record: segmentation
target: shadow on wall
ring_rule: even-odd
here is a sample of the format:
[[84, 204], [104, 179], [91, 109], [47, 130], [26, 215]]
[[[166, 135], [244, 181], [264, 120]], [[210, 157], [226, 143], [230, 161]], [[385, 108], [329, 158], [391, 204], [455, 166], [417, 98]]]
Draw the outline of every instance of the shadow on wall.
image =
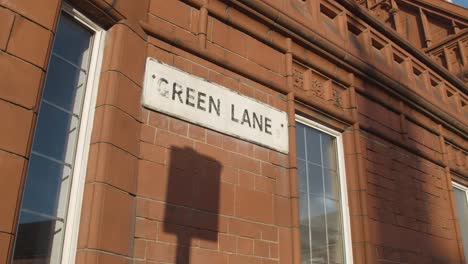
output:
[[[176, 264], [190, 264], [190, 247], [195, 243], [193, 242], [202, 240], [217, 243], [217, 233], [219, 222], [218, 218], [220, 194], [221, 165], [218, 161], [206, 156], [200, 154], [191, 148], [181, 148], [172, 146], [170, 154], [166, 201], [167, 202], [164, 212], [163, 233], [174, 234], [177, 238]], [[192, 208], [192, 210], [185, 210], [181, 206]], [[180, 205], [174, 207], [173, 204]]]
[[[358, 106], [361, 113], [367, 113], [366, 117], [360, 116], [366, 144], [364, 159], [367, 182], [368, 213], [370, 238], [376, 263], [437, 263], [444, 264], [461, 263], [456, 239], [454, 222], [452, 220], [449, 197], [451, 194], [451, 183], [447, 181], [443, 166], [443, 153], [439, 140], [438, 135], [418, 125], [420, 121], [407, 118], [404, 122], [406, 132], [401, 126], [391, 128], [391, 115], [398, 118], [398, 114], [376, 103], [363, 103]], [[402, 71], [398, 77], [404, 86], [408, 81]], [[379, 76], [379, 71], [369, 68], [368, 73], [374, 76]], [[427, 89], [424, 87], [413, 87], [408, 89]]]
[[[362, 129], [361, 139], [364, 167], [362, 172], [367, 180], [363, 185], [366, 189], [368, 223], [365, 227], [369, 233], [370, 258], [367, 263], [407, 263], [412, 264], [433, 263], [448, 264], [461, 263], [450, 204], [451, 184], [448, 180], [443, 163], [443, 149], [435, 126], [430, 130], [431, 122], [416, 114], [414, 110], [406, 110], [407, 115], [404, 119], [399, 113], [360, 92], [358, 100], [359, 121]], [[349, 45], [363, 61], [373, 62], [364, 70], [369, 76], [373, 76], [377, 82], [384, 71], [396, 79], [401, 85], [421, 94], [429, 100], [438, 100], [437, 95], [422, 83], [412, 79], [412, 72], [394, 57], [386, 60], [382, 50], [372, 46], [368, 49], [358, 37], [352, 37]], [[381, 99], [398, 110], [398, 104], [402, 99], [387, 95]], [[369, 82], [364, 84], [363, 90], [374, 88], [374, 96], [379, 97], [385, 93], [376, 92], [380, 84]]]

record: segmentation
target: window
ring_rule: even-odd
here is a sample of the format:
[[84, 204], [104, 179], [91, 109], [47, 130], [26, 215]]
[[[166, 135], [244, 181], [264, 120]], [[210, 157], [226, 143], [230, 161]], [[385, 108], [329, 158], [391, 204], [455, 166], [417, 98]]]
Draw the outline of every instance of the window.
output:
[[352, 258], [349, 219], [346, 189], [346, 184], [343, 172], [344, 165], [341, 138], [341, 134], [298, 116], [296, 126], [298, 171], [299, 210], [301, 245], [301, 263], [334, 263], [339, 264], [352, 263]]
[[468, 257], [468, 188], [462, 185], [453, 182], [453, 189], [455, 197], [455, 200], [457, 211], [459, 223], [462, 237], [464, 246], [464, 253], [465, 257]]
[[79, 217], [86, 165], [96, 98], [98, 73], [101, 62], [104, 33], [101, 29], [89, 21], [75, 10], [64, 4], [58, 25], [39, 109], [20, 211], [12, 263], [73, 263], [75, 254]]

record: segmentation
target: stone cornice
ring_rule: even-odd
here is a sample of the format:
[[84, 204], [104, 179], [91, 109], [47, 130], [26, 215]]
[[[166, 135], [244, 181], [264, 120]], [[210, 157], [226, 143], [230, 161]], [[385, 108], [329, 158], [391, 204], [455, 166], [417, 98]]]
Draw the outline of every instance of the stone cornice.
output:
[[336, 0], [341, 4], [356, 15], [382, 34], [391, 40], [399, 46], [411, 54], [419, 60], [428, 67], [440, 75], [446, 80], [456, 87], [465, 94], [468, 94], [468, 89], [462, 81], [452, 74], [446, 69], [439, 65], [431, 59], [422, 51], [414, 46], [406, 40], [400, 36], [394, 30], [390, 29], [382, 22], [375, 18], [353, 0]]
[[[259, 0], [235, 0], [231, 3], [240, 3], [248, 7], [277, 24], [282, 28], [318, 47], [320, 50], [325, 51], [330, 55], [343, 64], [353, 67], [363, 74], [371, 70], [375, 70], [371, 65], [351, 55], [345, 50], [316, 33], [304, 25], [264, 2]], [[468, 94], [468, 89], [465, 84], [446, 69], [437, 64], [422, 51], [416, 48], [380, 21], [373, 17], [353, 0], [336, 0], [375, 29], [422, 62], [424, 64], [438, 74], [465, 94]], [[380, 76], [372, 76], [368, 75], [367, 77], [377, 83], [381, 83], [391, 88], [395, 94], [395, 92], [424, 108], [423, 112], [429, 111], [463, 134], [468, 130], [467, 124], [431, 103], [428, 99], [420, 96], [395, 80], [388, 74], [381, 72]]]

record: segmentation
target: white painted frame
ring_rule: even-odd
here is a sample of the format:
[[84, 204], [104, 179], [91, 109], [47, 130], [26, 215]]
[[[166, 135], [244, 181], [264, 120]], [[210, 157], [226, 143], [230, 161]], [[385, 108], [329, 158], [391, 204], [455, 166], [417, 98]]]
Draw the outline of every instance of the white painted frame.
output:
[[453, 187], [458, 189], [464, 192], [465, 194], [465, 196], [468, 204], [468, 187], [460, 184], [454, 181], [452, 181], [452, 185]]
[[71, 185], [67, 215], [66, 220], [62, 254], [60, 263], [65, 264], [71, 264], [75, 263], [82, 205], [89, 153], [91, 138], [91, 134], [93, 127], [98, 88], [101, 70], [106, 35], [106, 31], [93, 22], [71, 6], [64, 2], [61, 10], [69, 15], [83, 26], [94, 32], [88, 76], [86, 85], [79, 132], [75, 160], [75, 165]]
[[344, 149], [342, 133], [338, 131], [329, 128], [323, 125], [318, 123], [299, 115], [296, 115], [296, 121], [310, 127], [330, 135], [336, 138], [337, 142], [337, 148], [338, 170], [340, 182], [341, 206], [342, 211], [343, 227], [345, 258], [346, 264], [353, 264], [353, 256], [352, 247], [351, 230], [349, 208], [348, 196], [347, 191], [347, 185], [345, 167]]
[[467, 194], [467, 202], [468, 200], [468, 187], [460, 184], [454, 181], [452, 181], [452, 185], [453, 187], [463, 191]]
[[[454, 189], [455, 188], [464, 192], [465, 193], [465, 197], [468, 204], [468, 187], [458, 183], [454, 181], [452, 181], [452, 185]], [[453, 196], [455, 200], [454, 202], [456, 203], [457, 202], [456, 199], [455, 194], [454, 192]], [[456, 205], [455, 206], [455, 210], [458, 215], [458, 209]], [[459, 224], [461, 228], [461, 224], [459, 220]], [[468, 240], [467, 242], [463, 241], [465, 243], [468, 243]], [[460, 232], [461, 234], [461, 229]], [[464, 256], [467, 257], [468, 257], [468, 256]], [[463, 236], [462, 239], [463, 240]]]

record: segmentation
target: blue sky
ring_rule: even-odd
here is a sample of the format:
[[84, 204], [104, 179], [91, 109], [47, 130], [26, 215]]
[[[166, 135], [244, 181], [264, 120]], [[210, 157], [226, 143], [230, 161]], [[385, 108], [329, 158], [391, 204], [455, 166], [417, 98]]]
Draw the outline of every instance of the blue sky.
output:
[[466, 8], [468, 7], [468, 0], [453, 0], [453, 3], [463, 6]]

